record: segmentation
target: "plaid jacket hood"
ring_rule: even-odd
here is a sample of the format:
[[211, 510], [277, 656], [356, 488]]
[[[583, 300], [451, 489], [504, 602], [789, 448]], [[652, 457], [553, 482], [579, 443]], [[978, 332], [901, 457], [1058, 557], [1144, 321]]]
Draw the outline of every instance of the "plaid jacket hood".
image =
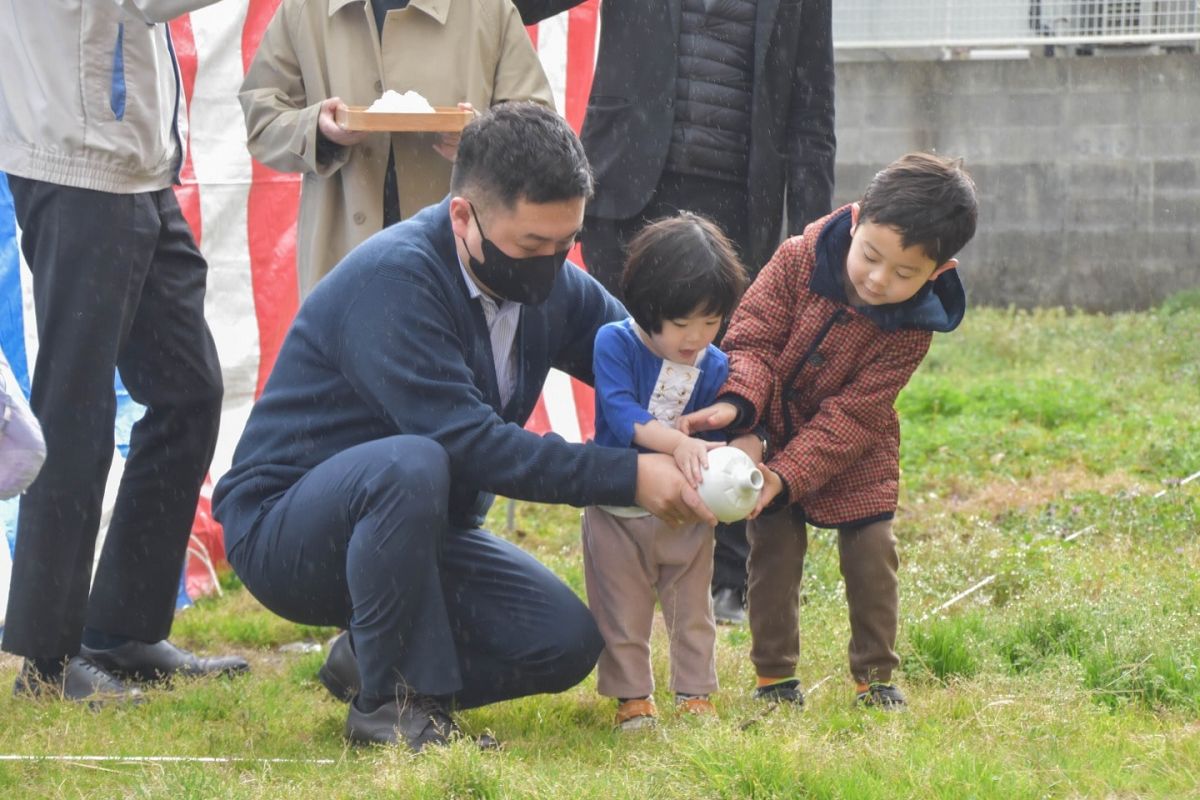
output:
[[764, 425], [774, 452], [767, 464], [783, 478], [790, 503], [801, 505], [810, 523], [824, 527], [849, 526], [892, 517], [897, 504], [899, 471], [899, 426], [893, 403], [927, 352], [933, 332], [956, 328], [966, 309], [965, 293], [955, 270], [945, 272], [906, 303], [857, 309], [848, 305], [841, 279], [850, 242], [852, 207], [846, 206], [809, 225], [802, 236], [786, 240], [754, 282], [734, 314], [722, 346], [730, 357], [730, 376], [721, 393], [751, 413], [741, 421], [745, 426]]

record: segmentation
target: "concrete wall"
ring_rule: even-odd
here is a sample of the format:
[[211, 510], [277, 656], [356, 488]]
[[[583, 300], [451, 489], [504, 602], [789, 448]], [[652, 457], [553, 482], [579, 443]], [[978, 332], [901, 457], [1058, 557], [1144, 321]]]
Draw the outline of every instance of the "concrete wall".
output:
[[1060, 305], [1098, 311], [1146, 308], [1179, 290], [1200, 287], [1200, 54], [1154, 56], [1049, 58], [1015, 61], [839, 62], [837, 80], [838, 140], [837, 201], [855, 200], [876, 170], [905, 151], [924, 150], [963, 157], [981, 192], [981, 215], [978, 235], [960, 257], [973, 303], [1024, 307]]

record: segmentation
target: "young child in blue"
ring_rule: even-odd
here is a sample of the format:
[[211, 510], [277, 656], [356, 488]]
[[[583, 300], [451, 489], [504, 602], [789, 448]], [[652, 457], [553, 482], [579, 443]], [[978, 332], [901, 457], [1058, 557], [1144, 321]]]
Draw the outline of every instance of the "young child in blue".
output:
[[[631, 318], [603, 326], [595, 338], [596, 444], [671, 454], [693, 487], [701, 481], [708, 450], [724, 442], [687, 437], [674, 426], [684, 413], [710, 405], [728, 375], [728, 358], [712, 344], [745, 288], [745, 271], [727, 237], [709, 220], [687, 212], [650, 224], [630, 242], [621, 286]], [[617, 725], [627, 731], [655, 723], [650, 643], [656, 596], [661, 604], [670, 642], [671, 686], [680, 713], [715, 714], [708, 695], [717, 689], [714, 652], [715, 630], [710, 591], [713, 562], [713, 528], [701, 522], [675, 528], [637, 508], [588, 507], [584, 513], [582, 538], [588, 603], [606, 643], [598, 665], [598, 692], [618, 700]]]

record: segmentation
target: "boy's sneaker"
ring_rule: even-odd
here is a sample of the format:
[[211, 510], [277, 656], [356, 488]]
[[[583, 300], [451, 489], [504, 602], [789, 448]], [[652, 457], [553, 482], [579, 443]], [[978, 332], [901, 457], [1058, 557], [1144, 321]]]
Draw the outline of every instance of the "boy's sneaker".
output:
[[648, 697], [629, 699], [620, 701], [616, 715], [616, 727], [622, 731], [636, 731], [656, 726], [657, 711], [653, 699]]
[[706, 695], [690, 695], [676, 694], [676, 710], [679, 715], [706, 716], [716, 717], [717, 713], [715, 707]]
[[907, 705], [905, 697], [895, 685], [881, 682], [873, 682], [869, 684], [858, 684], [855, 705], [863, 707], [870, 707], [888, 711], [905, 709]]
[[759, 686], [753, 692], [753, 699], [771, 702], [780, 702], [792, 704], [798, 707], [803, 707], [805, 703], [805, 698], [798, 679], [792, 678], [765, 685]]

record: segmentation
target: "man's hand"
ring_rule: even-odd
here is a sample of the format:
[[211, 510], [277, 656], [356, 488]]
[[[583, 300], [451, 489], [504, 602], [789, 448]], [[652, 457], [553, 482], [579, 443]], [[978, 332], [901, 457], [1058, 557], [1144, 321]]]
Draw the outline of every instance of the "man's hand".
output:
[[368, 134], [364, 131], [349, 131], [339, 125], [336, 120], [336, 113], [341, 108], [345, 108], [346, 104], [338, 97], [332, 97], [322, 101], [318, 117], [318, 129], [323, 136], [335, 144], [346, 147], [356, 145], [365, 139]]
[[[452, 163], [456, 160], [459, 143], [461, 134], [457, 132], [453, 133], [441, 133], [438, 141], [431, 146], [444, 158]], [[471, 103], [461, 102], [457, 104], [459, 110], [473, 112], [475, 117], [479, 117], [479, 112], [476, 111]]]
[[782, 478], [764, 463], [759, 463], [758, 468], [763, 474], [764, 482], [757, 505], [747, 519], [756, 519], [768, 505], [779, 495], [783, 488]]
[[730, 425], [737, 418], [737, 409], [733, 404], [726, 402], [719, 402], [681, 417], [677, 423], [677, 428], [685, 434], [690, 436], [695, 433], [699, 432], [722, 429]]
[[745, 434], [730, 441], [729, 445], [743, 451], [749, 456], [753, 463], [757, 464], [763, 460], [763, 441], [756, 434]]
[[694, 489], [703, 481], [703, 471], [708, 465], [707, 452], [723, 445], [719, 442], [713, 442], [692, 438], [683, 438], [672, 454], [678, 468]]
[[716, 519], [677, 467], [672, 457], [664, 454], [650, 453], [638, 455], [637, 481], [635, 503], [672, 527], [676, 527], [696, 521], [702, 521], [711, 526], [718, 524]]

